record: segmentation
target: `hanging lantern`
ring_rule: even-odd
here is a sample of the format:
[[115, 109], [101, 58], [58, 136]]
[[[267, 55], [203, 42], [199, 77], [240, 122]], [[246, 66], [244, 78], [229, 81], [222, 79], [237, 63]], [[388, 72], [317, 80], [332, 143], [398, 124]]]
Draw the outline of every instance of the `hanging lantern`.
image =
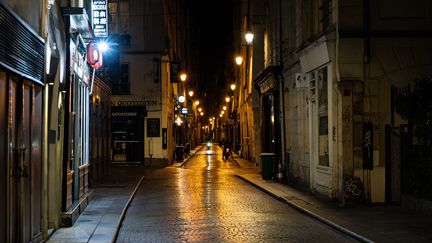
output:
[[102, 66], [103, 57], [102, 56], [102, 51], [99, 50], [97, 45], [93, 42], [90, 42], [87, 46], [87, 61], [92, 68], [97, 69], [101, 68]]

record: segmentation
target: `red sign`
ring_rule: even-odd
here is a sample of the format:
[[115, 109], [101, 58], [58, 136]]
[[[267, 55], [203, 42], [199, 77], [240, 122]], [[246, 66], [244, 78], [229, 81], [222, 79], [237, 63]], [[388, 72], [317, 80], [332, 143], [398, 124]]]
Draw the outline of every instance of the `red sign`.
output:
[[97, 69], [101, 68], [103, 59], [102, 56], [102, 51], [99, 50], [97, 45], [93, 42], [90, 42], [87, 47], [87, 61], [91, 66], [92, 68]]

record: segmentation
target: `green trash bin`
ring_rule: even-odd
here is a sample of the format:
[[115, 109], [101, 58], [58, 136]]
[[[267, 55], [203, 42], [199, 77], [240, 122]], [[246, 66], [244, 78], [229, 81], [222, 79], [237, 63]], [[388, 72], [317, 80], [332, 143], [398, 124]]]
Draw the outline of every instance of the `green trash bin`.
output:
[[272, 173], [274, 160], [275, 154], [273, 153], [261, 153], [260, 155], [262, 163], [261, 164], [261, 173], [262, 177], [264, 180], [268, 180], [272, 179]]

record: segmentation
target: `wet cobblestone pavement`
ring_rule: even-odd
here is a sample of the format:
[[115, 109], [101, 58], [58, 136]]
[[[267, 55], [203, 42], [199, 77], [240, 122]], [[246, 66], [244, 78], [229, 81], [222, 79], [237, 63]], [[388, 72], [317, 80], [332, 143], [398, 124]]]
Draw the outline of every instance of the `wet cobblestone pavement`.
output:
[[170, 167], [154, 171], [146, 176], [128, 210], [116, 242], [351, 242], [354, 241], [333, 230], [327, 226], [300, 213], [281, 201], [277, 200], [233, 175], [238, 168], [238, 164], [232, 160], [226, 161], [221, 160], [221, 149], [216, 146], [212, 147], [219, 153], [208, 153], [203, 149], [190, 159], [183, 168]]

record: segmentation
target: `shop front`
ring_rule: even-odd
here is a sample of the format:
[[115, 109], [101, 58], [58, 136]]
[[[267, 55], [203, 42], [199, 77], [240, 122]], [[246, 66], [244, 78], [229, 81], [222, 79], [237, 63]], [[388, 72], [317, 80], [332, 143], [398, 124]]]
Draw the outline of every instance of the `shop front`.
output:
[[90, 166], [90, 94], [92, 79], [92, 70], [88, 62], [89, 55], [87, 53], [88, 44], [85, 40], [89, 41], [93, 39], [93, 35], [87, 21], [88, 19], [85, 9], [81, 8], [63, 8], [63, 15], [65, 24], [66, 48], [66, 82], [61, 89], [64, 96], [63, 106], [65, 110], [64, 124], [63, 167], [62, 196], [62, 226], [71, 226], [85, 207], [91, 198], [92, 191], [89, 186]]
[[280, 110], [280, 93], [278, 81], [278, 77], [280, 68], [279, 66], [269, 66], [258, 75], [254, 81], [255, 86], [258, 90], [260, 95], [260, 99], [261, 115], [260, 119], [261, 129], [262, 146], [261, 151], [266, 154], [274, 154], [272, 169], [272, 174], [276, 175], [277, 164], [282, 160], [281, 153], [281, 135]]
[[144, 121], [147, 112], [145, 106], [111, 106], [111, 118], [112, 122], [111, 126], [112, 130], [112, 152], [111, 163], [144, 163]]

